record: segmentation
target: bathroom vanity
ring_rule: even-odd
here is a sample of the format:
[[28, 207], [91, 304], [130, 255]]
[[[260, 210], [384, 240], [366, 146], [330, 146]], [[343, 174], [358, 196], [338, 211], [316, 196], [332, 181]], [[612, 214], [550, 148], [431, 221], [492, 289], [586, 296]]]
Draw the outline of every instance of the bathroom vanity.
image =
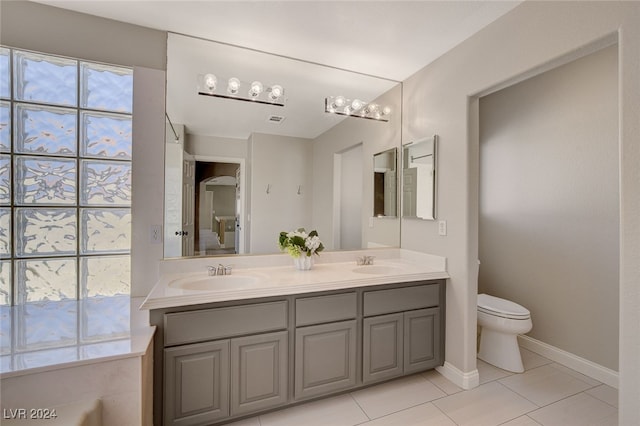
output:
[[[221, 423], [307, 400], [354, 389], [442, 365], [444, 360], [445, 271], [425, 266], [414, 260], [405, 258], [380, 261], [366, 269], [357, 269], [354, 262], [337, 262], [318, 265], [311, 271], [295, 271], [290, 265], [234, 271], [234, 276], [261, 277], [251, 288], [223, 291], [182, 290], [182, 295], [169, 296], [172, 283], [188, 287], [188, 282], [207, 279], [203, 273], [191, 274], [191, 280], [178, 274], [160, 282], [142, 306], [150, 309], [150, 322], [157, 327], [154, 346], [154, 418], [157, 425], [203, 425]], [[201, 303], [191, 303], [191, 293], [198, 293]]]

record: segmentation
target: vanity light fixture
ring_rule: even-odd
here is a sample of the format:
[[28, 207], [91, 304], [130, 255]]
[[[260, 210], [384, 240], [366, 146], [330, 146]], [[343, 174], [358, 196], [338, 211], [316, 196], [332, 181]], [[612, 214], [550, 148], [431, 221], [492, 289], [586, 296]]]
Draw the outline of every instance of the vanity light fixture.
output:
[[203, 75], [198, 75], [198, 95], [210, 96], [228, 99], [233, 99], [277, 106], [284, 106], [284, 90], [282, 86], [277, 84], [265, 87], [262, 82], [256, 80], [249, 84], [234, 77], [228, 79], [226, 88], [219, 87], [219, 81], [226, 81], [218, 77], [214, 74], [208, 73]]
[[362, 101], [358, 99], [347, 99], [343, 96], [332, 96], [325, 99], [325, 112], [328, 113], [368, 119], [385, 122], [389, 121], [387, 117], [391, 114], [392, 110], [389, 106], [382, 107], [372, 102], [368, 103]]

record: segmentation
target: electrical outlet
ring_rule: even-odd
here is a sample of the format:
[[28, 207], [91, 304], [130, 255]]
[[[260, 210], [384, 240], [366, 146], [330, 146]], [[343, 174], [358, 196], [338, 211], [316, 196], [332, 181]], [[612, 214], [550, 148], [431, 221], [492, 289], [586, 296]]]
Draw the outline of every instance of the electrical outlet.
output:
[[162, 243], [162, 225], [152, 225], [150, 228], [150, 232], [149, 236], [151, 245], [152, 244], [158, 244]]
[[446, 236], [447, 234], [447, 225], [446, 221], [442, 220], [438, 222], [438, 232], [440, 236]]

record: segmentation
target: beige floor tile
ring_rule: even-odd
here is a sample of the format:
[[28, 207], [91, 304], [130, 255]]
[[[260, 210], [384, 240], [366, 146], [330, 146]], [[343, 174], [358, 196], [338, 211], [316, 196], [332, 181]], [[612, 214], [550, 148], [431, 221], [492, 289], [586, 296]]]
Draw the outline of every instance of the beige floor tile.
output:
[[253, 417], [251, 418], [242, 420], [225, 425], [227, 426], [261, 426], [260, 424], [259, 417]]
[[591, 388], [592, 385], [575, 377], [575, 376], [556, 368], [554, 364], [549, 364], [527, 371], [524, 373], [510, 376], [499, 380], [499, 382], [531, 401], [540, 407], [547, 405]]
[[392, 381], [351, 393], [359, 405], [370, 418], [373, 419], [440, 398], [447, 395], [432, 383], [419, 374], [414, 375]]
[[528, 416], [522, 416], [501, 425], [499, 426], [541, 426], [541, 425]]
[[433, 369], [422, 373], [423, 377], [430, 381], [437, 386], [437, 387], [448, 395], [454, 394], [463, 391], [463, 389], [456, 385], [440, 374], [437, 370]]
[[585, 392], [588, 394], [595, 397], [600, 400], [609, 404], [617, 408], [618, 406], [618, 390], [612, 387], [602, 384]]
[[499, 383], [494, 381], [480, 386], [472, 390], [459, 393], [432, 402], [458, 425], [463, 426], [495, 426], [519, 417], [537, 408], [534, 404]]
[[602, 383], [590, 377], [569, 368], [562, 365], [555, 363], [549, 364], [558, 370], [570, 375], [576, 378], [593, 386], [598, 386], [602, 384]]
[[533, 412], [528, 415], [539, 423], [545, 426], [617, 426], [618, 420], [617, 409], [585, 393], [580, 394], [567, 398]]
[[528, 370], [552, 363], [552, 361], [544, 357], [524, 348], [520, 347], [520, 349], [522, 360], [525, 370]]
[[349, 394], [315, 401], [263, 415], [259, 417], [261, 426], [333, 426], [351, 426], [368, 421], [369, 419]]
[[479, 374], [479, 383], [482, 384], [509, 376], [513, 374], [513, 373], [503, 370], [485, 362], [477, 358], [477, 367]]
[[454, 422], [431, 403], [426, 403], [379, 418], [363, 424], [360, 426], [449, 426], [456, 426]]

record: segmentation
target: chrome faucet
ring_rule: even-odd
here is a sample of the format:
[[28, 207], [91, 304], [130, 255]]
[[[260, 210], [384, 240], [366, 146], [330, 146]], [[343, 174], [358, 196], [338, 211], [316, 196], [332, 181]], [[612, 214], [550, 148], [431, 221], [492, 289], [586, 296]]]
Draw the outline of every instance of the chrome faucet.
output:
[[374, 259], [376, 257], [372, 256], [368, 256], [364, 255], [366, 256], [361, 256], [356, 259], [357, 265], [373, 265]]
[[211, 276], [218, 276], [231, 275], [232, 273], [232, 266], [230, 265], [226, 265], [220, 264], [217, 266], [209, 266], [207, 267], [208, 275]]

